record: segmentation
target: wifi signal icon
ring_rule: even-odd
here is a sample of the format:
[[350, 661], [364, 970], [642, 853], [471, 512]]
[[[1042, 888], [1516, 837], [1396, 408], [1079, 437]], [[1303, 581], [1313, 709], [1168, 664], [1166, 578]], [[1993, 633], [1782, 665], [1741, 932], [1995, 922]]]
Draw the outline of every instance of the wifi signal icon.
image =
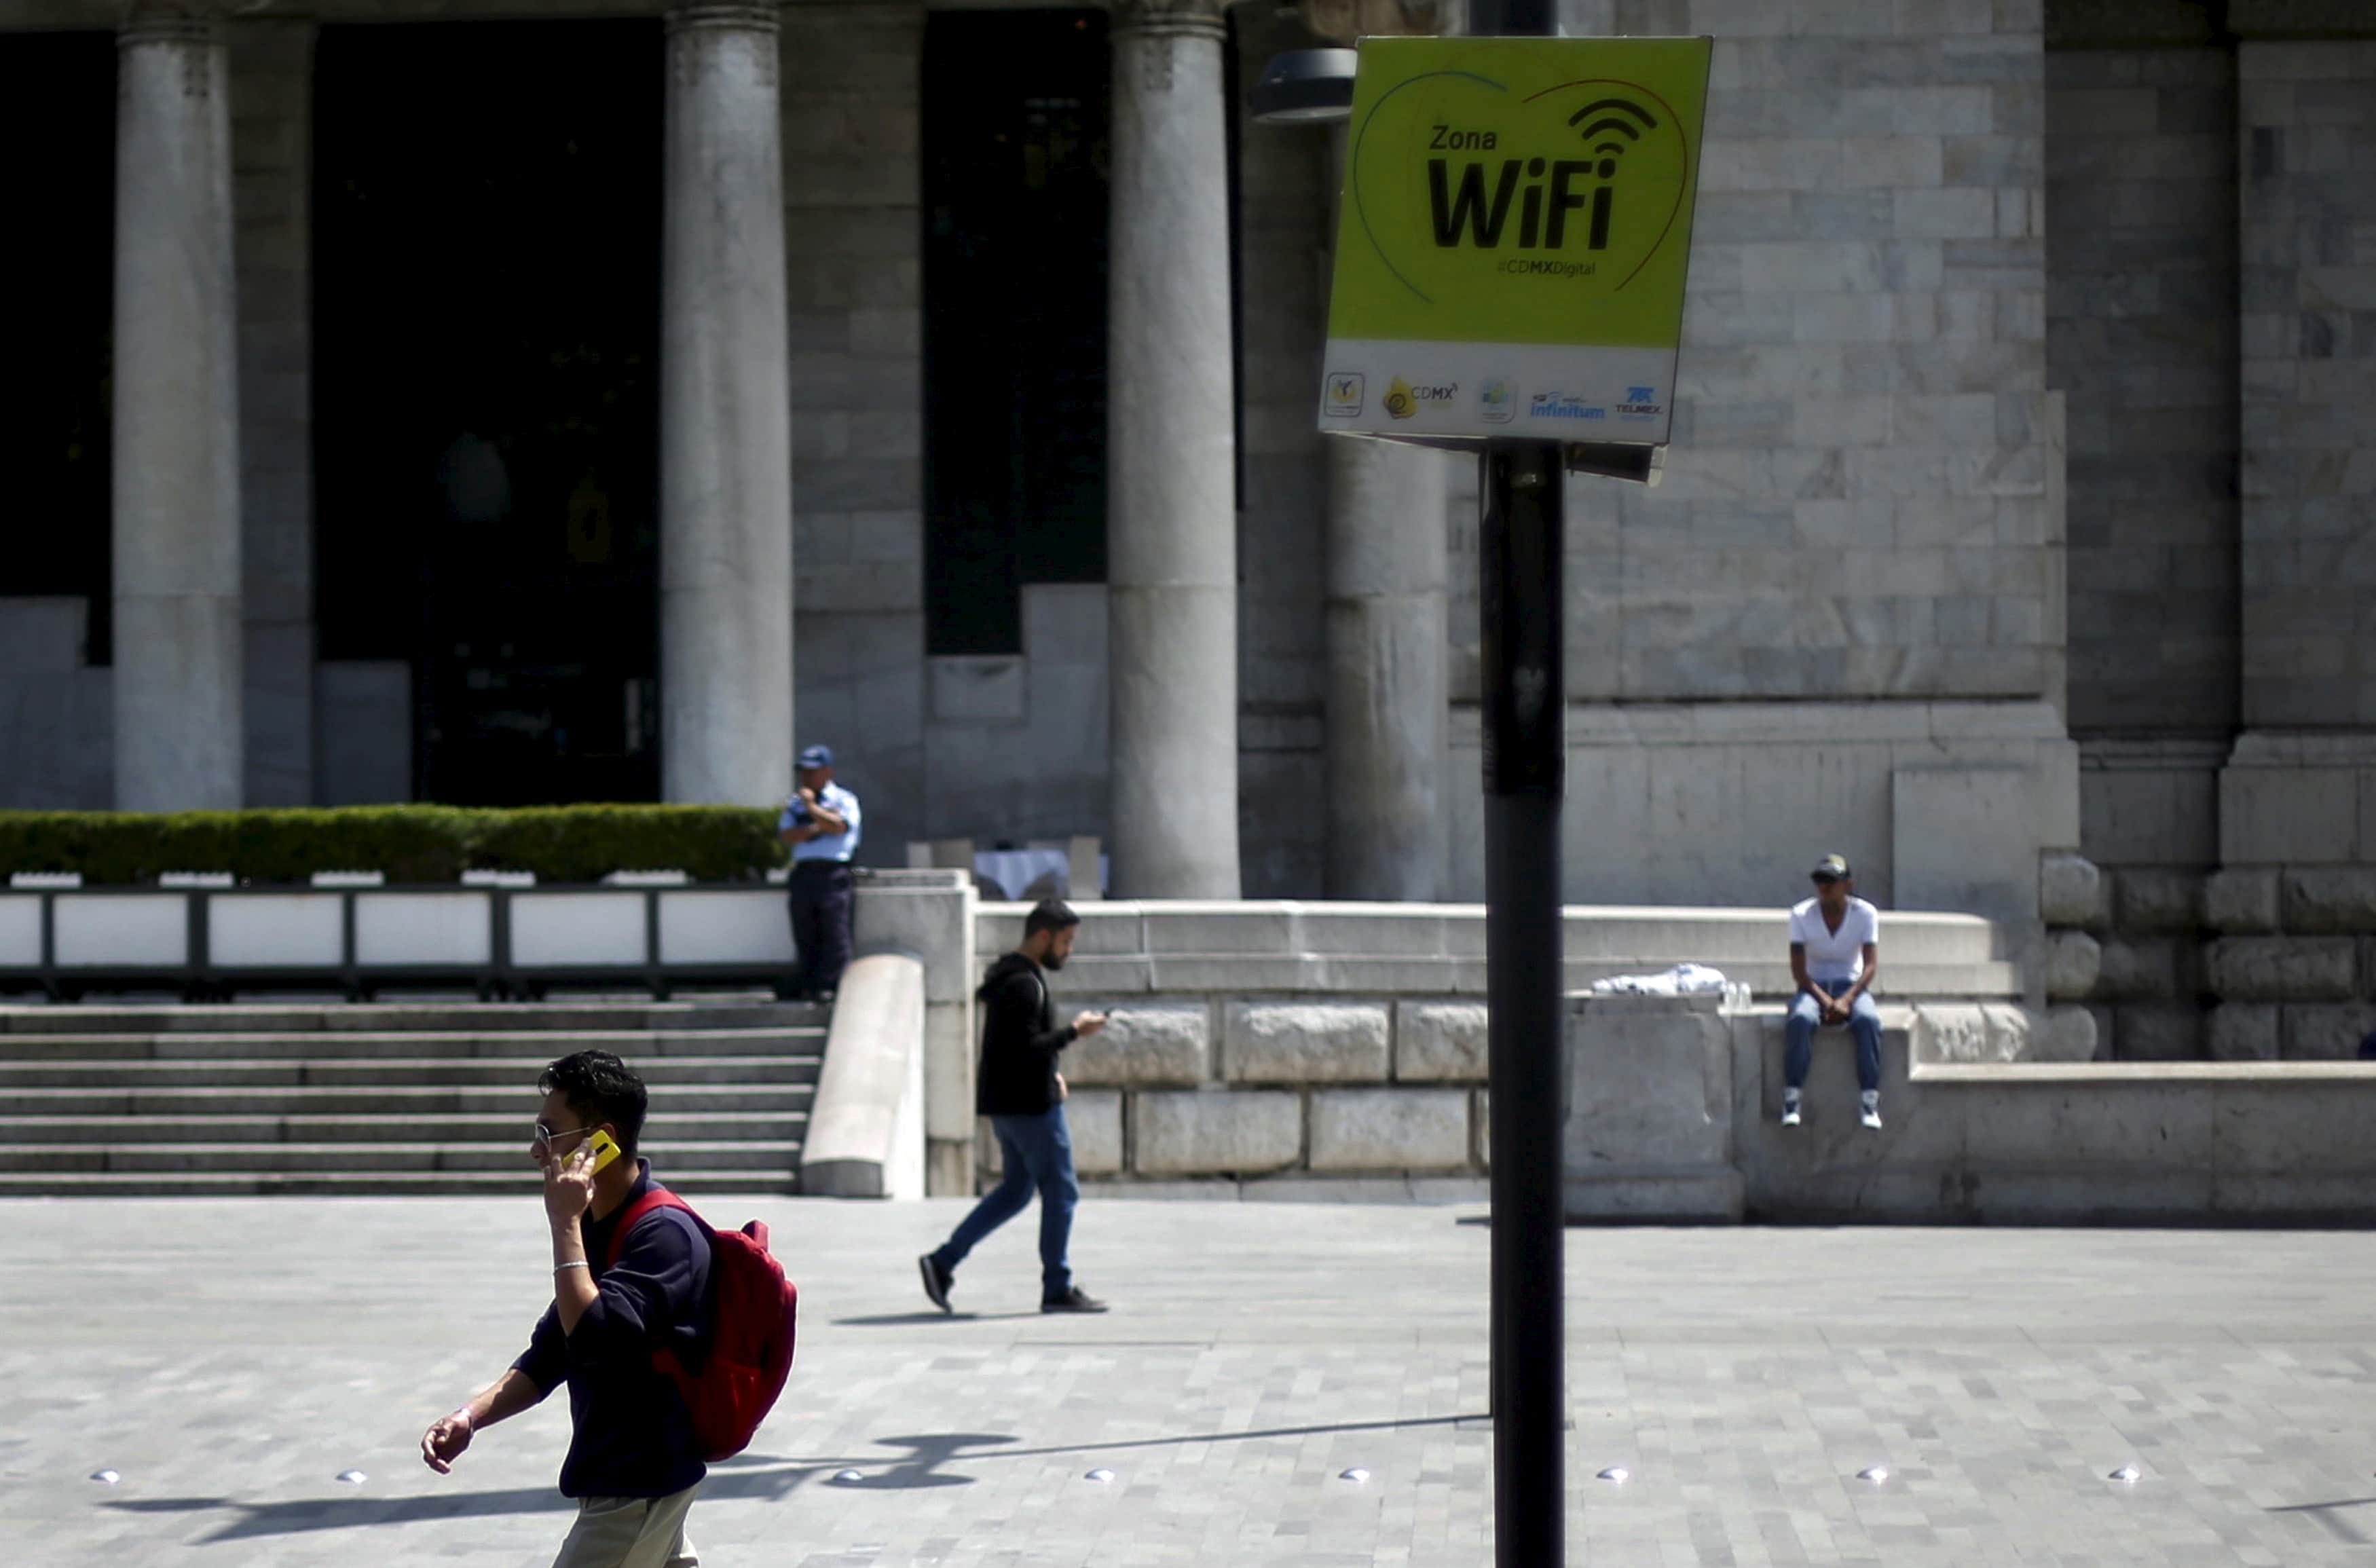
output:
[[[1596, 172], [1604, 180], [1613, 177], [1619, 158], [1639, 141], [1644, 130], [1657, 130], [1659, 122], [1647, 109], [1632, 100], [1604, 97], [1584, 106], [1569, 118], [1570, 126], [1581, 126], [1580, 135], [1600, 157]], [[1581, 124], [1596, 114], [1603, 116], [1587, 124]], [[1622, 135], [1623, 142], [1614, 138]]]

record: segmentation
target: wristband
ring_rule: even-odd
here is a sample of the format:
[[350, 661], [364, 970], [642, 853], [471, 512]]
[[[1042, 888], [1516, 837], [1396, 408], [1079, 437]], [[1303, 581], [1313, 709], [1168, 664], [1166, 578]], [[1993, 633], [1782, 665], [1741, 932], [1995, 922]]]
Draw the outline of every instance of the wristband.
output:
[[590, 1273], [590, 1263], [585, 1260], [571, 1260], [554, 1265], [553, 1272], [557, 1273], [571, 1269], [588, 1269]]

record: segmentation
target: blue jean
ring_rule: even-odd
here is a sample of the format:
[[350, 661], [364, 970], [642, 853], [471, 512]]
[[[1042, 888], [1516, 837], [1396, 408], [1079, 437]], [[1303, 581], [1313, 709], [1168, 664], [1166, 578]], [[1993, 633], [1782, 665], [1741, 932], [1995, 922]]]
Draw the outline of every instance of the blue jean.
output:
[[[1811, 992], [1801, 991], [1794, 1000], [1787, 1021], [1786, 1085], [1792, 1090], [1802, 1088], [1809, 1068], [1812, 1039], [1822, 1017], [1822, 1006]], [[1857, 1042], [1859, 1083], [1863, 1091], [1877, 1091], [1880, 1084], [1880, 1051], [1881, 1025], [1876, 1005], [1868, 992], [1856, 997], [1847, 1025]], [[1835, 997], [1854, 982], [1848, 980], [1831, 980], [1817, 977], [1818, 983]]]
[[1069, 1234], [1078, 1198], [1068, 1126], [1062, 1104], [1038, 1115], [992, 1116], [992, 1124], [1001, 1147], [1004, 1176], [999, 1185], [984, 1195], [933, 1258], [943, 1270], [951, 1274], [976, 1245], [1027, 1207], [1035, 1190], [1041, 1200], [1040, 1247], [1043, 1271], [1043, 1301], [1063, 1297], [1073, 1284], [1067, 1256]]

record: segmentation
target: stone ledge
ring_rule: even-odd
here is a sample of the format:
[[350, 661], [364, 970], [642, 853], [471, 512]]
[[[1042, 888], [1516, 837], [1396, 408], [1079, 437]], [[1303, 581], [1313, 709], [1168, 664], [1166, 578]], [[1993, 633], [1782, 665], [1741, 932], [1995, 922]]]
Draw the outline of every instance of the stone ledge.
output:
[[1135, 1170], [1148, 1175], [1235, 1174], [1269, 1172], [1296, 1166], [1303, 1157], [1303, 1098], [1296, 1092], [1206, 1090], [1144, 1091], [1132, 1096], [1129, 1110]]
[[[1197, 1085], [1211, 1077], [1211, 1011], [1203, 1000], [1181, 1003], [1132, 1000], [1110, 1004], [1088, 1001], [1078, 1005], [1109, 1014], [1108, 1027], [1097, 1036], [1076, 1041], [1062, 1055], [1061, 1068], [1069, 1083], [1086, 1086]], [[1068, 1010], [1075, 1004], [1068, 996], [1064, 1004]]]
[[1243, 1083], [1385, 1082], [1390, 1073], [1390, 1015], [1384, 1003], [1237, 1003], [1228, 1005], [1223, 1064], [1229, 1080]]
[[1316, 1172], [1458, 1170], [1468, 1168], [1470, 1150], [1468, 1089], [1379, 1088], [1314, 1091], [1312, 1101], [1310, 1168]]
[[1405, 1001], [1396, 1003], [1393, 1073], [1397, 1082], [1483, 1082], [1488, 1075], [1488, 1012], [1483, 1003], [1433, 1003]]
[[2225, 1062], [1916, 1063], [1909, 1075], [1914, 1082], [1944, 1086], [2030, 1084], [2051, 1086], [2102, 1084], [2128, 1085], [2188, 1082], [2299, 1084], [2326, 1082], [2376, 1082], [2376, 1063], [2349, 1061], [2228, 1061]]

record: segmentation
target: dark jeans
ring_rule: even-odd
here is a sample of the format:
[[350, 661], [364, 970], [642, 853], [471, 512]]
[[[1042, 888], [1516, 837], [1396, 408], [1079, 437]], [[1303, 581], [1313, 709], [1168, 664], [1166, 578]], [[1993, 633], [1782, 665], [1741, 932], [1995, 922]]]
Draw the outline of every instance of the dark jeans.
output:
[[1067, 1123], [1062, 1104], [1040, 1115], [992, 1117], [992, 1127], [1001, 1146], [1004, 1174], [1001, 1184], [983, 1196], [945, 1243], [932, 1255], [942, 1269], [951, 1273], [982, 1240], [1027, 1207], [1035, 1189], [1041, 1199], [1040, 1247], [1043, 1269], [1043, 1301], [1065, 1295], [1072, 1284], [1067, 1254], [1069, 1234], [1078, 1196]]
[[[1809, 1067], [1812, 1038], [1821, 1020], [1822, 1007], [1812, 994], [1801, 991], [1795, 999], [1787, 1020], [1786, 1085], [1794, 1090], [1803, 1087]], [[1881, 1025], [1876, 1005], [1868, 992], [1856, 998], [1847, 1025], [1856, 1040], [1859, 1086], [1863, 1090], [1875, 1091], [1879, 1088]], [[1834, 996], [1853, 982], [1847, 980], [1817, 980]]]
[[851, 955], [852, 872], [846, 862], [813, 860], [794, 862], [790, 884], [790, 916], [796, 952], [795, 993], [812, 997], [836, 991]]

